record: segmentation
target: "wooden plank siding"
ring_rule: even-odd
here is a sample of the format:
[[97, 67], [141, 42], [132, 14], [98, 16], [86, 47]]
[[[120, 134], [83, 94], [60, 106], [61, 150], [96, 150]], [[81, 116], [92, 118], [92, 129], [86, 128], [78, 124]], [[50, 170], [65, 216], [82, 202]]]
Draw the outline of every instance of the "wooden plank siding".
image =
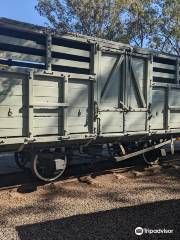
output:
[[70, 139], [79, 134], [88, 140], [89, 134], [100, 135], [100, 140], [106, 141], [103, 137], [109, 134], [110, 138], [116, 135], [121, 142], [121, 136], [126, 136], [122, 139], [128, 142], [129, 136], [134, 135], [138, 139], [145, 131], [147, 138], [155, 137], [156, 131], [172, 132], [179, 133], [175, 130], [180, 128], [180, 65], [178, 57], [161, 54], [156, 54], [150, 51], [142, 50], [137, 51], [128, 45], [92, 38], [65, 34], [60, 35], [45, 29], [10, 24], [4, 24], [0, 23], [0, 137], [6, 140], [20, 138], [24, 141], [27, 137], [39, 139], [43, 136], [49, 141], [51, 135], [58, 140], [63, 138]]

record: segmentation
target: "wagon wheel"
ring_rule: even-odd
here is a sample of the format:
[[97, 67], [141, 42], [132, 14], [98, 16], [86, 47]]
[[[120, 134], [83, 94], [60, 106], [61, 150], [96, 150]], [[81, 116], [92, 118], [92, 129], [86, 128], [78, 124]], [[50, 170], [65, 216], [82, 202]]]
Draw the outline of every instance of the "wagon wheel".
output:
[[66, 168], [67, 164], [67, 157], [66, 155], [63, 157], [58, 154], [54, 153], [46, 152], [47, 153], [39, 152], [41, 153], [36, 153], [32, 158], [32, 171], [35, 176], [41, 180], [46, 181], [53, 181], [59, 178], [64, 172]]
[[155, 149], [155, 150], [150, 151], [142, 154], [144, 162], [149, 165], [152, 165], [157, 164], [158, 160], [159, 162], [160, 156], [160, 151], [159, 149]]
[[15, 162], [19, 168], [24, 170], [28, 169], [28, 162], [30, 162], [30, 156], [29, 158], [28, 153], [24, 152], [15, 152], [14, 158], [15, 156]]

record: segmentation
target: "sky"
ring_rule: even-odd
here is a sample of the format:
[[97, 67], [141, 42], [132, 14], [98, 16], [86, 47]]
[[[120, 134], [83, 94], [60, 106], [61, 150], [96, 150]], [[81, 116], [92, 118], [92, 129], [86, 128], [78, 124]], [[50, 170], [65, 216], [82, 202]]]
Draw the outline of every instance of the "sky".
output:
[[41, 17], [34, 8], [37, 2], [37, 0], [0, 0], [0, 17], [4, 17], [16, 20], [34, 24], [39, 25], [43, 25], [47, 22], [45, 18]]

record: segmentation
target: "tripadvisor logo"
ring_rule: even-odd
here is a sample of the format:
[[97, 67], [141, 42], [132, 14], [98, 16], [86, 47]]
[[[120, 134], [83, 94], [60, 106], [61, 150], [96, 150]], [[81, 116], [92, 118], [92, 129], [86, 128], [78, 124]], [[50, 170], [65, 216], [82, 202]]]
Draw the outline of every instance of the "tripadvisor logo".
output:
[[135, 230], [135, 234], [141, 236], [139, 235], [146, 234], [154, 234], [152, 233], [157, 234], [166, 234], [173, 233], [173, 229], [153, 229], [138, 227], [136, 227]]
[[135, 230], [135, 234], [138, 235], [142, 235], [143, 233], [143, 228], [141, 227], [136, 227]]

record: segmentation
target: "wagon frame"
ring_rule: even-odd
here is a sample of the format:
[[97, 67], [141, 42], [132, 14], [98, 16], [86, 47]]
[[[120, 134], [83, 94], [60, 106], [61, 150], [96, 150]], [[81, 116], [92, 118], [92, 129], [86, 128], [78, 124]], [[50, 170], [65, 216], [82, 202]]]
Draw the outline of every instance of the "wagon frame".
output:
[[[0, 90], [0, 151], [14, 151], [18, 153], [25, 151], [36, 153], [31, 158], [37, 160], [37, 153], [52, 148], [59, 149], [60, 155], [52, 161], [55, 166], [55, 170], [61, 170], [60, 174], [65, 170], [61, 160], [67, 158], [67, 152], [74, 148], [82, 151], [83, 147], [107, 144], [119, 144], [120, 155], [114, 158], [119, 161], [150, 151], [156, 148], [161, 148], [170, 142], [173, 147], [173, 139], [180, 134], [180, 58], [176, 56], [158, 53], [145, 49], [134, 48], [129, 45], [81, 35], [56, 33], [52, 30], [30, 24], [22, 23], [2, 18], [0, 22], [0, 86], [2, 90]], [[137, 152], [124, 155], [124, 149], [128, 142], [138, 143]], [[46, 178], [50, 180], [55, 178]]]

